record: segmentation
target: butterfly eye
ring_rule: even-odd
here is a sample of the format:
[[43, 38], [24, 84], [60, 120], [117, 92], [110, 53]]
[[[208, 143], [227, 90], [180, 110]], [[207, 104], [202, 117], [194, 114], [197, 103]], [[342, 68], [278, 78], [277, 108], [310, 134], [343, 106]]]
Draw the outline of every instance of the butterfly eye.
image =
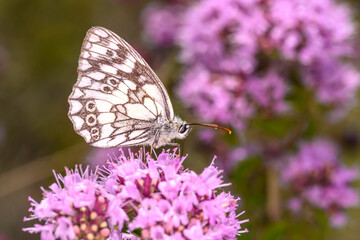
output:
[[185, 133], [188, 129], [188, 126], [186, 125], [181, 125], [179, 129], [179, 133], [181, 134]]

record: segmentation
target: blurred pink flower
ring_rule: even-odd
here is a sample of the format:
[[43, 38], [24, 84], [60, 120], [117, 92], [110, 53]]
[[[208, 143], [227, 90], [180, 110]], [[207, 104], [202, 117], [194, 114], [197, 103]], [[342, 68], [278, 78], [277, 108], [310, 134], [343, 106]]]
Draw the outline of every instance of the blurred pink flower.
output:
[[267, 24], [261, 11], [256, 5], [257, 1], [224, 0], [220, 2], [216, 0], [207, 0], [205, 1], [199, 1], [189, 8], [184, 16], [182, 26], [179, 31], [179, 38], [178, 43], [181, 47], [181, 60], [187, 64], [202, 64], [211, 70], [238, 73], [249, 73], [254, 70], [256, 63], [255, 55], [258, 51], [257, 37], [267, 29]]
[[337, 148], [333, 143], [323, 139], [318, 139], [311, 142], [301, 144], [297, 154], [290, 156], [288, 162], [282, 170], [282, 178], [283, 182], [294, 190], [295, 197], [289, 203], [290, 209], [296, 212], [300, 209], [302, 203], [306, 202], [317, 208], [325, 210], [329, 215], [332, 225], [340, 227], [340, 223], [345, 224], [344, 218], [344, 210], [348, 208], [358, 206], [359, 202], [358, 192], [351, 187], [351, 183], [360, 176], [357, 169], [348, 168], [340, 164], [339, 155]]
[[246, 96], [244, 84], [244, 80], [239, 76], [228, 74], [216, 74], [201, 66], [196, 66], [191, 68], [184, 74], [182, 83], [179, 88], [179, 94], [187, 106], [196, 111], [200, 117], [211, 122], [218, 122], [224, 124], [228, 124], [242, 128], [244, 127], [244, 120], [252, 116], [254, 111], [252, 103], [251, 105]]
[[[291, 109], [291, 105], [286, 102], [286, 95], [292, 91], [294, 83], [287, 73], [287, 66], [296, 66], [300, 81], [307, 88], [311, 89], [320, 103], [332, 107], [331, 120], [342, 117], [349, 108], [359, 86], [360, 79], [359, 74], [350, 64], [341, 60], [353, 57], [353, 43], [352, 39], [356, 29], [352, 19], [350, 8], [333, 0], [316, 0], [312, 1], [300, 0], [289, 1], [285, 0], [254, 1], [244, 0], [198, 0], [181, 4], [177, 1], [168, 1], [151, 12], [155, 19], [160, 19], [158, 24], [145, 25], [146, 32], [159, 37], [165, 35], [164, 39], [172, 39], [166, 43], [181, 47], [179, 57], [185, 68], [181, 77], [180, 96], [186, 105], [204, 119], [231, 125], [239, 130], [243, 129], [249, 118], [255, 117], [259, 111], [274, 114], [282, 114]], [[167, 14], [163, 14], [163, 9], [168, 9]], [[150, 26], [160, 26], [161, 30]], [[169, 16], [169, 20], [165, 20], [165, 16]], [[162, 34], [163, 30], [170, 34]]]
[[165, 47], [172, 45], [177, 37], [177, 32], [181, 23], [183, 11], [183, 7], [179, 5], [171, 5], [150, 4], [143, 12], [142, 19], [144, 30], [145, 37], [155, 44]]
[[85, 161], [84, 161], [86, 165], [89, 165], [90, 169], [94, 170], [98, 167], [100, 167], [104, 165], [106, 165], [106, 161], [111, 159], [118, 153], [119, 149], [120, 148], [99, 148], [93, 147], [85, 158]]
[[283, 0], [271, 0], [269, 6], [267, 17], [271, 26], [270, 36], [270, 40], [283, 56], [287, 59], [296, 60], [305, 65], [310, 65], [319, 58], [325, 56], [332, 59], [351, 55], [351, 47], [349, 41], [355, 33], [355, 25], [352, 20], [350, 8], [344, 4], [339, 4], [333, 0], [315, 0], [311, 1], [301, 0], [295, 0], [291, 1]]
[[272, 72], [262, 77], [252, 77], [246, 81], [246, 91], [253, 101], [255, 101], [261, 108], [265, 108], [270, 109], [275, 113], [280, 113], [285, 111], [289, 108], [284, 99], [286, 95], [288, 90], [288, 86], [282, 78], [276, 72]]
[[345, 112], [347, 106], [351, 106], [355, 99], [356, 95], [356, 90], [359, 86], [360, 82], [360, 75], [358, 71], [350, 65], [342, 63], [333, 59], [321, 59], [320, 61], [316, 61], [313, 65], [308, 67], [309, 68], [304, 69], [305, 76], [304, 80], [307, 85], [315, 90], [315, 93], [319, 101], [325, 104], [334, 104], [336, 105]]
[[266, 75], [261, 78], [257, 77], [243, 78], [239, 75], [229, 74], [218, 74], [210, 71], [203, 67], [198, 66], [189, 69], [185, 74], [179, 88], [179, 94], [186, 105], [197, 112], [200, 117], [209, 121], [217, 122], [234, 126], [240, 129], [244, 128], [248, 119], [253, 117], [256, 106], [269, 110], [274, 113], [281, 113], [287, 110], [288, 107], [284, 99], [286, 95], [288, 88], [282, 78], [273, 73]]

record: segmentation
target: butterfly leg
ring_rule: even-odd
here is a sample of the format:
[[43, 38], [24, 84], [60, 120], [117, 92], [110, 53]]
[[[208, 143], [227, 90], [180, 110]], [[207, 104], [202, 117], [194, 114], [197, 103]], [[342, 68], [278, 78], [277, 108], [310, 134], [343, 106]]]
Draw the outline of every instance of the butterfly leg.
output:
[[153, 150], [153, 145], [151, 145], [150, 154], [150, 158], [152, 156]]
[[155, 141], [157, 141], [159, 133], [159, 130], [157, 130], [154, 135], [154, 138], [152, 143], [150, 147], [151, 147], [150, 154], [151, 157], [152, 155], [152, 154], [154, 150], [153, 145], [154, 147]]
[[146, 151], [145, 146], [144, 144], [141, 148], [142, 152], [142, 159], [145, 164], [146, 162]]

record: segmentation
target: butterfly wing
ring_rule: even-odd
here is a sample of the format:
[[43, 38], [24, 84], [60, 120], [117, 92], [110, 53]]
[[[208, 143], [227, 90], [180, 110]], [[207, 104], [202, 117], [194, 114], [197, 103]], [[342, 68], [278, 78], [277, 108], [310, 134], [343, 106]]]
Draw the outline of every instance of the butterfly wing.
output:
[[113, 32], [101, 27], [93, 27], [88, 31], [83, 43], [79, 60], [78, 71], [78, 78], [69, 97], [70, 108], [68, 115], [74, 126], [75, 131], [82, 136], [89, 143], [94, 146], [101, 147], [132, 146], [151, 143], [154, 136], [153, 125], [159, 118], [171, 120], [174, 116], [173, 109], [169, 97], [163, 84], [142, 57], [127, 43]]

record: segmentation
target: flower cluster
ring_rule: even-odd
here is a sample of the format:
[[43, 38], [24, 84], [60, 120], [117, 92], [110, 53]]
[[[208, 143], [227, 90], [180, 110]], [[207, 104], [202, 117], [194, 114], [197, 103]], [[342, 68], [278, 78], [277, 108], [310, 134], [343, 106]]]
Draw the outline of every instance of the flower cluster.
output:
[[77, 168], [73, 171], [67, 170], [66, 176], [56, 175], [57, 183], [50, 186], [50, 191], [44, 190], [44, 199], [39, 203], [30, 198], [32, 207], [30, 211], [33, 215], [25, 220], [39, 219], [44, 225], [37, 224], [33, 227], [23, 229], [31, 233], [41, 233], [41, 239], [107, 239], [112, 240], [123, 239], [236, 239], [236, 236], [248, 231], [240, 225], [248, 220], [237, 220], [242, 213], [236, 214], [238, 200], [229, 193], [219, 192], [219, 188], [229, 185], [224, 183], [220, 175], [221, 171], [216, 168], [213, 163], [200, 174], [184, 169], [182, 165], [185, 157], [180, 158], [175, 152], [163, 152], [155, 159], [147, 155], [145, 164], [141, 157], [130, 152], [127, 157], [120, 149], [120, 156], [108, 162], [107, 166], [93, 173], [86, 170], [82, 172]]
[[351, 21], [351, 13], [349, 7], [332, 0], [316, 0], [311, 2], [304, 0], [295, 0], [291, 1], [283, 0], [270, 0], [268, 8], [269, 10], [266, 16], [268, 17], [272, 28], [269, 34], [270, 45], [274, 45], [286, 59], [295, 60], [305, 65], [311, 64], [316, 60], [324, 56], [325, 52], [327, 58], [334, 59], [340, 57], [349, 56], [351, 52], [351, 48], [348, 42], [355, 33], [355, 26]]
[[307, 203], [317, 208], [325, 210], [329, 214], [332, 225], [336, 227], [343, 226], [346, 222], [346, 217], [344, 213], [345, 209], [356, 206], [359, 202], [358, 193], [349, 185], [358, 177], [358, 173], [357, 169], [351, 169], [341, 165], [338, 158], [338, 149], [330, 142], [322, 139], [318, 139], [308, 143], [302, 143], [297, 154], [290, 157], [288, 164], [284, 166], [282, 177], [283, 181], [292, 187], [296, 196], [289, 201], [289, 206], [291, 210], [295, 212], [299, 211], [303, 203]]
[[[289, 1], [285, 0], [254, 1], [244, 0], [200, 0], [198, 1], [188, 1], [184, 4], [179, 1], [171, 1], [156, 8], [151, 7], [151, 15], [145, 15], [144, 28], [150, 38], [159, 45], [168, 46], [170, 42], [180, 47], [179, 59], [186, 65], [178, 93], [186, 105], [194, 109], [196, 113], [208, 121], [215, 121], [232, 125], [238, 129], [243, 128], [249, 118], [254, 117], [257, 110], [272, 114], [284, 113], [289, 107], [285, 98], [295, 83], [300, 79], [304, 87], [311, 89], [320, 103], [341, 110], [353, 100], [360, 78], [359, 74], [349, 63], [344, 63], [343, 59], [352, 57], [351, 39], [355, 32], [355, 27], [351, 19], [351, 12], [346, 5], [337, 3], [333, 0], [316, 0], [312, 1], [300, 0]], [[294, 79], [293, 68], [299, 73], [299, 79]], [[155, 22], [154, 18], [162, 19]], [[159, 39], [172, 39], [167, 41]], [[207, 109], [212, 109], [211, 114]]]
[[255, 68], [256, 61], [255, 56], [258, 50], [258, 36], [264, 34], [267, 24], [255, 1], [223, 0], [220, 5], [218, 0], [207, 0], [200, 1], [188, 10], [183, 20], [183, 24], [179, 32], [179, 44], [181, 47], [181, 58], [183, 62], [191, 64], [197, 63], [201, 64], [214, 71], [237, 73], [241, 72], [246, 73], [251, 73]]
[[61, 239], [84, 239], [88, 240], [97, 239], [101, 239], [105, 240], [110, 234], [110, 227], [108, 224], [109, 217], [108, 213], [109, 201], [101, 192], [97, 180], [97, 175], [89, 171], [88, 167], [84, 172], [76, 166], [75, 170], [66, 169], [66, 174], [64, 177], [59, 174], [55, 174], [56, 182], [49, 187], [51, 191], [43, 190], [43, 200], [39, 203], [30, 197], [31, 205], [30, 212], [32, 213], [30, 217], [23, 219], [26, 221], [36, 219], [40, 221], [45, 221], [44, 225], [37, 224], [33, 227], [23, 229], [31, 233], [41, 233], [41, 239], [47, 240], [60, 238]]
[[358, 71], [351, 66], [347, 64], [343, 64], [337, 61], [327, 59], [323, 59], [322, 61], [317, 61], [312, 65], [305, 69], [304, 70], [304, 80], [305, 84], [316, 90], [317, 98], [320, 102], [325, 103], [331, 104], [335, 104], [339, 107], [333, 113], [335, 119], [340, 118], [335, 115], [343, 116], [346, 111], [352, 104], [351, 104], [354, 100], [354, 94], [359, 84], [359, 75]]
[[175, 41], [176, 35], [176, 29], [178, 29], [180, 23], [181, 16], [183, 12], [183, 7], [179, 5], [175, 5], [171, 4], [167, 5], [152, 4], [147, 7], [143, 13], [143, 23], [145, 27], [145, 32], [146, 37], [156, 44], [164, 47], [172, 45]]

